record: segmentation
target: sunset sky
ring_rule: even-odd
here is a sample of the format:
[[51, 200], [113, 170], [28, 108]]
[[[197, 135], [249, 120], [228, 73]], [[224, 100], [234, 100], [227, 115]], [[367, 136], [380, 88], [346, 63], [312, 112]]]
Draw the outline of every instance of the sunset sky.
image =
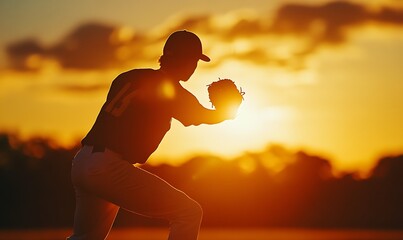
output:
[[39, 135], [50, 136], [67, 145], [82, 138], [92, 125], [105, 99], [110, 83], [119, 73], [134, 68], [158, 68], [158, 60], [165, 40], [172, 31], [186, 29], [197, 33], [203, 42], [204, 52], [213, 60], [209, 63], [201, 62], [191, 80], [183, 85], [197, 96], [203, 106], [210, 107], [206, 85], [220, 78], [231, 78], [246, 92], [245, 99], [236, 119], [212, 126], [184, 127], [174, 120], [171, 130], [152, 157], [151, 164], [166, 160], [176, 164], [194, 154], [206, 153], [231, 158], [248, 151], [260, 151], [270, 144], [280, 144], [290, 148], [301, 149], [329, 158], [338, 170], [369, 170], [380, 155], [403, 153], [403, 2], [398, 0], [344, 1], [311, 0], [307, 1], [267, 1], [259, 0], [203, 1], [157, 0], [150, 3], [125, 0], [85, 0], [57, 1], [1, 0], [0, 6], [0, 131], [16, 132], [24, 136]]

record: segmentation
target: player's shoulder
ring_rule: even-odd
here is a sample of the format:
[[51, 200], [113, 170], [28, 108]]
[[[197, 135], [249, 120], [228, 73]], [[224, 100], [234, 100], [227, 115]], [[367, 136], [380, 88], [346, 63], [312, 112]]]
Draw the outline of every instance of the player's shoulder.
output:
[[144, 69], [133, 69], [122, 73], [117, 76], [113, 81], [113, 85], [123, 85], [127, 83], [131, 83], [140, 84], [143, 82], [148, 82], [148, 80], [158, 78], [158, 73], [156, 70], [147, 68], [142, 68]]
[[134, 78], [147, 77], [151, 77], [158, 74], [156, 70], [148, 68], [141, 68], [137, 69], [132, 69], [127, 71], [120, 74], [119, 77], [128, 78]]

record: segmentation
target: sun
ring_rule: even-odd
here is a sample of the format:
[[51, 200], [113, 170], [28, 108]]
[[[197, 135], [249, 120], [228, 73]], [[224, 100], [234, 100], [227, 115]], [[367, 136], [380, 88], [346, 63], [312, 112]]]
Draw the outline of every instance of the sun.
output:
[[225, 131], [232, 132], [242, 135], [246, 135], [249, 133], [253, 133], [257, 132], [260, 127], [262, 127], [259, 118], [259, 114], [257, 110], [250, 107], [250, 104], [243, 102], [237, 111], [237, 115], [235, 119], [231, 120], [228, 121], [222, 124], [222, 126]]

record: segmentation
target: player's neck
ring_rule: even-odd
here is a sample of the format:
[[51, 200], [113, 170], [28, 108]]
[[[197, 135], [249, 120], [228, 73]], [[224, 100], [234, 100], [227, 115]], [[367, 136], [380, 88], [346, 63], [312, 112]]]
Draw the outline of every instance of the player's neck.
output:
[[165, 68], [161, 67], [158, 71], [163, 74], [166, 78], [172, 81], [177, 81], [179, 82], [180, 80], [177, 76], [176, 78], [175, 72]]

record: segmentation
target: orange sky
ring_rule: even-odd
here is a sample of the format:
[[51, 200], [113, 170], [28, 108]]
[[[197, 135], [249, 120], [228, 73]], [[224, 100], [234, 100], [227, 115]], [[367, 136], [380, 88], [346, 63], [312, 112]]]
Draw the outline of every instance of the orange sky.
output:
[[[12, 0], [0, 2], [1, 15], [0, 96], [0, 130], [18, 132], [24, 135], [39, 134], [52, 136], [65, 143], [80, 139], [90, 128], [105, 98], [110, 83], [118, 73], [137, 67], [158, 68], [157, 60], [167, 36], [176, 29], [189, 29], [201, 37], [206, 52], [212, 59], [212, 63], [200, 63], [190, 82], [183, 84], [195, 94], [203, 105], [209, 107], [206, 85], [220, 78], [231, 78], [246, 92], [245, 100], [237, 119], [213, 126], [185, 127], [174, 121], [172, 128], [152, 158], [152, 164], [167, 159], [177, 162], [194, 153], [210, 153], [226, 157], [236, 156], [245, 151], [259, 151], [269, 144], [278, 143], [294, 148], [303, 148], [330, 158], [338, 170], [368, 170], [382, 154], [403, 152], [403, 104], [401, 66], [403, 58], [403, 6], [396, 1], [374, 1], [369, 5], [364, 1], [345, 2], [315, 1], [294, 4], [278, 1], [268, 4], [261, 1], [232, 1], [231, 5], [220, 2], [214, 7], [207, 1], [184, 5], [175, 1], [165, 8], [166, 12], [147, 17], [142, 11], [163, 11], [149, 6], [131, 6], [132, 11], [117, 11], [131, 2], [121, 0], [113, 3], [83, 3], [81, 7], [78, 0], [66, 6], [50, 1], [44, 1], [35, 5]], [[80, 10], [59, 14], [52, 13], [57, 8], [74, 9]], [[13, 16], [19, 19], [13, 22], [9, 19]]]

